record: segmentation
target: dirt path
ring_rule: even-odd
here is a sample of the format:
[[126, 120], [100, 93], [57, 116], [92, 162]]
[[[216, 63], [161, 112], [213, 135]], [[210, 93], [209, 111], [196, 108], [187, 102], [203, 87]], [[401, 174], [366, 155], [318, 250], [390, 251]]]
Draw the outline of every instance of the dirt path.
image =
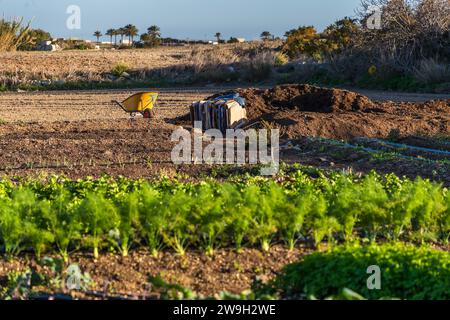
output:
[[438, 94], [416, 93], [395, 92], [389, 91], [369, 90], [350, 88], [345, 88], [348, 90], [353, 91], [366, 96], [375, 101], [380, 101], [385, 102], [383, 101], [406, 102], [423, 102], [431, 100], [441, 100], [450, 99], [450, 94]]

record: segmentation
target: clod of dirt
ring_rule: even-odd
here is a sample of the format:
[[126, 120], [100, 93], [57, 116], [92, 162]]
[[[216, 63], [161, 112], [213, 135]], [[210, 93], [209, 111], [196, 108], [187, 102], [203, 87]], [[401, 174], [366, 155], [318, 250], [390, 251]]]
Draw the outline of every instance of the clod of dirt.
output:
[[374, 103], [367, 97], [356, 93], [344, 90], [324, 88], [303, 84], [297, 85], [289, 85], [277, 86], [271, 89], [262, 90], [253, 88], [249, 89], [239, 90], [239, 94], [246, 99], [249, 118], [254, 119], [265, 113], [273, 112], [277, 112], [288, 109], [296, 109], [299, 111], [303, 111], [325, 113], [334, 113], [342, 111], [361, 111], [374, 108]]

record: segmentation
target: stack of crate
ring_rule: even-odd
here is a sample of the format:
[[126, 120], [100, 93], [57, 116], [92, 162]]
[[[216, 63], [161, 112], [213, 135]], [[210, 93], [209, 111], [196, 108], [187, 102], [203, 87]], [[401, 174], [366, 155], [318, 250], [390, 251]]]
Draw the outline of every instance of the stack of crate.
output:
[[238, 129], [247, 123], [247, 113], [245, 107], [245, 100], [236, 93], [232, 94], [220, 96], [207, 100], [194, 102], [191, 107], [191, 120], [194, 126], [194, 122], [198, 121], [202, 122], [202, 130], [217, 129], [224, 133], [228, 129]]

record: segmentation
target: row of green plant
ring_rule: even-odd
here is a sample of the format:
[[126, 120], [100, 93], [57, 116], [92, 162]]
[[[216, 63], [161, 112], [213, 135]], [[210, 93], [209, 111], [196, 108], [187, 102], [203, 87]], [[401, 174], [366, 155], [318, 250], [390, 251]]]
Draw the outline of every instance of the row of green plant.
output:
[[[398, 243], [392, 244], [378, 245], [374, 244], [366, 246], [352, 245], [337, 246], [326, 252], [317, 252], [307, 256], [299, 262], [286, 266], [281, 274], [267, 285], [263, 285], [256, 290], [258, 294], [274, 295], [290, 299], [314, 298], [323, 299], [330, 296], [334, 296], [338, 299], [346, 299], [345, 295], [341, 296], [342, 288], [349, 288], [354, 291], [369, 299], [381, 299], [392, 298], [412, 300], [450, 300], [450, 254], [445, 251], [438, 250], [428, 246], [417, 247]], [[379, 281], [378, 287], [372, 287], [375, 281]], [[353, 297], [358, 300], [358, 295]], [[378, 276], [375, 272], [379, 272]]]
[[244, 245], [260, 246], [264, 250], [268, 250], [276, 242], [284, 242], [292, 249], [300, 239], [317, 245], [325, 240], [331, 243], [364, 238], [374, 241], [381, 239], [397, 239], [411, 241], [441, 241], [447, 243], [450, 235], [450, 193], [438, 184], [420, 179], [413, 181], [389, 175], [383, 177], [374, 173], [363, 177], [337, 173], [326, 176], [320, 172], [318, 177], [313, 178], [302, 170], [298, 170], [277, 180], [255, 177], [233, 178], [223, 184], [212, 180], [199, 183], [185, 183], [164, 179], [157, 181], [131, 180], [123, 178], [116, 180], [106, 177], [96, 180], [90, 178], [75, 181], [54, 177], [45, 182], [31, 180], [19, 183], [6, 180], [0, 181], [0, 241], [2, 251], [9, 255], [16, 255], [25, 250], [33, 249], [37, 256], [49, 249], [56, 249], [66, 259], [72, 250], [91, 248], [95, 258], [103, 248], [115, 249], [125, 257], [131, 248], [145, 246], [155, 255], [163, 248], [171, 248], [182, 256], [188, 247], [201, 249], [212, 255], [217, 248], [234, 246], [238, 250]]

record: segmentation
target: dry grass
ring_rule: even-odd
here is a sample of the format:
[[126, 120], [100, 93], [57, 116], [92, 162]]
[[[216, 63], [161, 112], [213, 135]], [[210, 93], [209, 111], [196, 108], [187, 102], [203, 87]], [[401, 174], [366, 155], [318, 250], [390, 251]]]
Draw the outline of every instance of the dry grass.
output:
[[0, 64], [2, 68], [0, 72], [0, 85], [14, 86], [20, 84], [41, 81], [87, 82], [94, 81], [109, 81], [111, 76], [118, 76], [113, 72], [118, 63], [127, 64], [127, 72], [131, 73], [133, 79], [142, 80], [151, 78], [158, 79], [168, 79], [193, 78], [215, 81], [223, 81], [234, 75], [250, 80], [263, 78], [270, 74], [275, 62], [275, 54], [271, 48], [257, 44], [238, 44], [214, 46], [200, 45], [180, 47], [162, 47], [150, 49], [108, 50], [97, 51], [93, 50], [79, 51], [74, 50], [54, 52], [0, 52]]
[[6, 52], [0, 53], [0, 62], [2, 74], [14, 74], [31, 78], [50, 79], [62, 79], [71, 78], [79, 74], [89, 74], [94, 75], [109, 72], [117, 62], [122, 61], [126, 62], [132, 69], [154, 69], [187, 63], [192, 48], [187, 47], [165, 48], [161, 48], [148, 50], [144, 49], [125, 50], [79, 51], [39, 52]]
[[214, 72], [223, 67], [229, 65], [240, 62], [241, 57], [236, 54], [231, 50], [226, 50], [221, 47], [217, 46], [212, 48], [204, 47], [199, 47], [193, 50], [191, 54], [191, 58], [189, 64], [193, 69], [196, 74]]
[[7, 51], [15, 51], [19, 46], [33, 42], [29, 36], [30, 26], [30, 22], [26, 25], [23, 24], [23, 19], [12, 19], [10, 22], [4, 19], [0, 19], [0, 52]]
[[267, 79], [271, 74], [276, 64], [276, 54], [273, 48], [260, 44], [251, 44], [221, 46], [210, 48], [198, 48], [192, 51], [189, 67], [191, 68], [196, 76], [214, 81], [219, 80], [226, 80], [232, 78], [237, 78], [245, 80], [260, 80]]
[[432, 84], [439, 83], [450, 82], [450, 65], [446, 64], [440, 63], [433, 59], [425, 59], [420, 61], [417, 68], [414, 68], [413, 73], [416, 79], [417, 79], [423, 83]]

